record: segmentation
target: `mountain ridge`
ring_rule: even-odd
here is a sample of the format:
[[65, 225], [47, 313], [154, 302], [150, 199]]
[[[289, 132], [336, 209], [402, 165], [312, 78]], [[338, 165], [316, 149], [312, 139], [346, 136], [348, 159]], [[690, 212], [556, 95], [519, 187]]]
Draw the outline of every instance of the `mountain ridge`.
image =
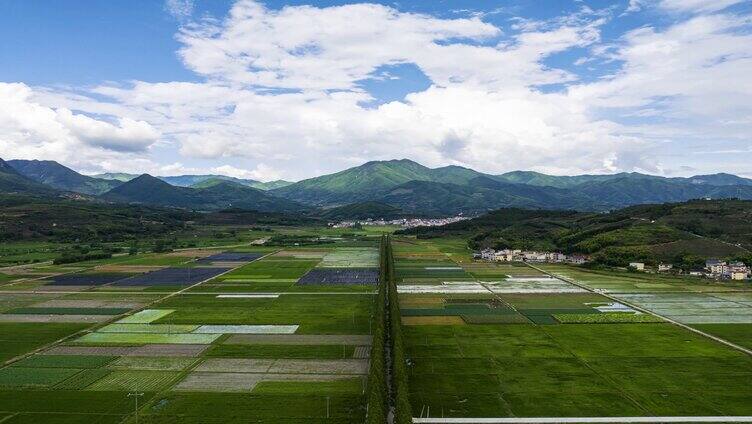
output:
[[158, 206], [167, 206], [197, 210], [218, 210], [230, 208], [240, 208], [256, 210], [263, 212], [302, 211], [305, 207], [294, 202], [272, 196], [261, 190], [230, 181], [221, 181], [214, 185], [203, 188], [195, 188], [174, 186], [156, 177], [146, 174], [142, 175], [114, 188], [100, 197], [104, 200], [123, 203], [135, 203]]
[[[630, 172], [566, 176], [554, 176], [531, 171], [515, 171], [498, 175], [487, 174], [457, 165], [429, 168], [408, 158], [384, 161], [372, 161], [334, 173], [311, 178], [287, 185], [282, 181], [264, 183], [210, 174], [147, 178], [143, 181], [136, 181], [144, 175], [125, 181], [91, 179], [52, 161], [17, 161], [18, 166], [48, 185], [29, 185], [31, 181], [14, 170], [5, 176], [5, 191], [26, 191], [39, 194], [51, 194], [53, 188], [71, 192], [100, 194], [102, 181], [113, 187], [102, 194], [102, 199], [204, 210], [214, 210], [221, 207], [246, 207], [272, 211], [291, 211], [315, 208], [329, 209], [342, 206], [372, 202], [387, 205], [404, 213], [420, 216], [474, 215], [505, 207], [520, 207], [536, 209], [572, 209], [584, 211], [607, 211], [638, 204], [678, 202], [701, 198], [731, 198], [752, 199], [752, 180], [726, 173], [680, 177], [666, 177]], [[264, 191], [255, 184], [285, 185]], [[351, 207], [341, 210], [364, 213], [363, 207]], [[112, 178], [127, 179], [130, 174], [109, 174]], [[135, 181], [139, 190], [129, 191], [130, 183]], [[369, 209], [380, 210], [375, 204], [371, 203]], [[391, 214], [397, 211], [382, 209]]]
[[38, 182], [60, 190], [69, 191], [91, 195], [98, 195], [110, 190], [121, 183], [120, 181], [96, 178], [83, 175], [55, 161], [25, 160], [11, 160], [6, 162], [17, 171], [26, 177]]

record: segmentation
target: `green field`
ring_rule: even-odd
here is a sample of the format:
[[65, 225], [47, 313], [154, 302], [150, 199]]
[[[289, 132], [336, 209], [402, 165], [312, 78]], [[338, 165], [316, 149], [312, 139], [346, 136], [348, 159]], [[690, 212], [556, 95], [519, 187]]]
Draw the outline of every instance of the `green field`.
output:
[[[593, 292], [528, 294], [523, 292], [492, 294], [401, 294], [400, 301], [409, 377], [410, 402], [414, 416], [431, 417], [534, 417], [703, 415], [747, 415], [752, 413], [752, 391], [746, 381], [752, 381], [752, 358], [748, 355], [668, 323], [652, 315], [608, 311], [614, 301]], [[674, 297], [673, 309], [709, 307], [714, 305], [699, 303], [726, 291], [722, 286], [712, 288], [685, 280], [661, 276], [581, 270], [573, 267], [544, 265], [543, 270], [568, 277], [593, 288], [646, 305], [654, 294], [661, 295], [653, 306], [661, 308], [669, 295]], [[453, 240], [432, 239], [419, 242], [399, 241], [394, 244], [396, 276], [399, 283], [432, 284], [450, 280], [448, 274], [432, 278], [425, 271], [417, 272], [418, 264], [429, 263], [461, 267], [470, 277], [467, 281], [539, 276], [543, 273], [522, 264], [495, 264], [469, 261]], [[749, 324], [696, 325], [702, 330], [749, 346]], [[504, 287], [521, 287], [535, 282], [518, 282]], [[462, 317], [461, 321], [446, 322], [450, 317]], [[715, 302], [732, 302], [716, 297]], [[700, 300], [687, 297], [691, 293]]]
[[[73, 324], [26, 322], [0, 323], [0, 359], [7, 360], [50, 344], [50, 352], [40, 352], [0, 368], [0, 420], [8, 416], [4, 423], [133, 423], [134, 400], [126, 395], [131, 392], [145, 392], [139, 403], [140, 422], [157, 423], [187, 422], [202, 423], [212, 422], [343, 423], [362, 422], [365, 415], [365, 377], [343, 378], [335, 374], [322, 374], [319, 381], [310, 381], [310, 374], [297, 379], [289, 373], [284, 381], [262, 380], [246, 393], [237, 393], [223, 389], [234, 385], [232, 373], [227, 373], [227, 381], [212, 379], [215, 388], [188, 392], [173, 392], [173, 388], [191, 377], [206, 359], [233, 360], [293, 361], [298, 368], [319, 361], [363, 361], [371, 347], [346, 342], [348, 338], [363, 343], [372, 328], [373, 288], [357, 286], [296, 286], [297, 280], [314, 267], [355, 267], [378, 266], [378, 238], [351, 240], [325, 229], [304, 229], [305, 234], [333, 236], [332, 241], [311, 246], [242, 247], [238, 251], [273, 253], [178, 295], [185, 286], [129, 287], [46, 287], [42, 281], [27, 281], [8, 286], [14, 291], [38, 290], [34, 293], [0, 293], [0, 313], [22, 320], [38, 317], [101, 316], [104, 322]], [[134, 274], [165, 266], [194, 266], [193, 259], [209, 253], [189, 252], [177, 254], [141, 254], [56, 266], [41, 264], [27, 269], [30, 276], [45, 276], [66, 272]], [[275, 325], [299, 325], [295, 336], [313, 337], [300, 342], [227, 343], [230, 335], [197, 333], [203, 325]], [[248, 294], [267, 292], [289, 293], [276, 297], [218, 297], [219, 293]], [[341, 337], [345, 342], [332, 344], [326, 336]], [[0, 284], [16, 277], [0, 276]], [[298, 230], [284, 228], [283, 233], [291, 234]]]
[[[0, 419], [1, 423], [135, 423], [134, 400], [128, 393], [139, 392], [139, 424], [213, 423], [350, 424], [365, 421], [370, 381], [361, 368], [384, 342], [373, 336], [383, 323], [373, 319], [380, 310], [375, 286], [298, 286], [298, 279], [314, 268], [379, 267], [378, 230], [353, 230], [355, 237], [331, 228], [274, 227], [268, 230], [239, 229], [228, 240], [283, 236], [272, 246], [242, 246], [211, 251], [260, 251], [268, 255], [194, 287], [53, 287], [36, 280], [7, 284], [11, 277], [0, 275], [7, 289], [0, 294], [0, 314], [7, 320], [49, 320], [53, 322], [0, 322], [0, 360], [12, 362], [0, 366]], [[545, 264], [540, 271], [523, 264], [476, 263], [462, 238], [396, 238], [392, 241], [397, 285], [436, 287], [448, 282], [493, 287], [472, 293], [400, 294], [397, 300], [404, 345], [407, 401], [416, 417], [532, 417], [691, 415], [752, 415], [752, 357], [647, 313], [635, 313], [627, 304], [692, 322], [693, 327], [742, 346], [752, 347], [752, 323], [730, 324], [752, 306], [752, 288], [670, 277]], [[35, 265], [24, 271], [36, 277], [70, 272], [134, 274], [162, 266], [195, 266], [194, 259], [211, 252], [194, 251], [141, 254], [62, 265]], [[573, 285], [563, 280], [539, 281], [547, 272], [569, 278], [594, 290], [602, 290], [617, 300], [588, 289], [564, 294], [555, 290]], [[293, 334], [236, 334], [266, 325], [299, 326]], [[95, 317], [91, 322], [68, 324], [53, 321], [79, 315]], [[198, 244], [218, 245], [221, 238], [207, 235]], [[288, 240], [307, 240], [305, 245], [284, 244]], [[37, 255], [45, 247], [29, 246]]]

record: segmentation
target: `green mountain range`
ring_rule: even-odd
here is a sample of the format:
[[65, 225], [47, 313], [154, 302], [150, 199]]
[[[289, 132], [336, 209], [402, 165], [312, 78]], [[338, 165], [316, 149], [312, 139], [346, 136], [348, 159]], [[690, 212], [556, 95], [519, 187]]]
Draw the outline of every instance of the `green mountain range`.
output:
[[752, 200], [752, 180], [724, 174], [683, 178], [668, 178], [637, 173], [622, 173], [609, 175], [552, 176], [534, 172], [520, 171], [499, 175], [484, 174], [470, 169], [454, 166], [431, 169], [410, 160], [403, 159], [368, 163], [336, 173], [301, 181], [271, 192], [272, 194], [314, 206], [342, 205], [355, 202], [374, 201], [390, 205], [410, 213], [449, 215], [458, 213], [477, 214], [504, 207], [519, 207], [543, 209], [609, 210], [636, 204], [674, 202], [706, 197], [717, 198], [737, 197]]
[[[263, 190], [269, 190], [284, 187], [294, 183], [283, 180], [279, 180], [264, 182], [248, 179], [242, 179], [221, 175], [206, 174], [208, 175], [190, 175], [164, 176], [156, 177], [174, 186], [200, 188], [207, 185], [209, 181], [216, 180], [223, 180], [236, 182], [243, 185]], [[105, 173], [92, 176], [98, 178], [115, 180], [125, 182], [129, 181], [139, 176], [135, 174], [119, 173]]]
[[146, 174], [144, 174], [118, 186], [101, 196], [103, 200], [122, 203], [133, 203], [160, 206], [165, 206], [198, 210], [218, 210], [232, 208], [247, 209], [265, 212], [270, 211], [301, 211], [307, 209], [301, 205], [291, 201], [269, 195], [263, 191], [249, 187], [230, 181], [222, 181], [204, 188], [179, 187], [171, 185], [160, 179]]
[[467, 185], [471, 180], [484, 174], [465, 168], [454, 166], [432, 169], [407, 159], [402, 160], [374, 161], [336, 173], [304, 180], [272, 191], [276, 195], [311, 205], [321, 205], [344, 204], [377, 199], [388, 191], [408, 182], [421, 181]]
[[[189, 175], [166, 177], [131, 178], [131, 174], [103, 174], [111, 179], [84, 176], [53, 161], [11, 161], [1, 192], [19, 191], [56, 193], [51, 189], [100, 196], [109, 201], [132, 202], [200, 210], [216, 210], [223, 207], [252, 208], [263, 211], [289, 211], [320, 208], [324, 211], [350, 204], [354, 207], [340, 209], [336, 216], [344, 217], [348, 211], [355, 217], [373, 217], [379, 213], [398, 214], [418, 216], [477, 215], [501, 208], [512, 207], [531, 209], [568, 209], [586, 211], [607, 211], [637, 204], [679, 202], [701, 198], [729, 198], [752, 199], [752, 180], [728, 174], [703, 175], [686, 178], [671, 178], [635, 173], [603, 175], [555, 176], [527, 171], [519, 171], [498, 175], [487, 174], [457, 166], [429, 168], [410, 160], [374, 161], [336, 173], [317, 177], [294, 183], [279, 181], [265, 183], [215, 175]], [[395, 210], [383, 210], [384, 205]]]
[[91, 177], [83, 175], [54, 161], [24, 160], [10, 160], [7, 163], [21, 174], [33, 180], [57, 189], [91, 195], [96, 195], [104, 193], [121, 184], [122, 182], [115, 180], [111, 180]]
[[56, 196], [60, 193], [51, 187], [41, 184], [22, 175], [7, 162], [0, 158], [0, 193], [9, 194], [7, 193], [17, 194], [15, 193], [23, 194]]

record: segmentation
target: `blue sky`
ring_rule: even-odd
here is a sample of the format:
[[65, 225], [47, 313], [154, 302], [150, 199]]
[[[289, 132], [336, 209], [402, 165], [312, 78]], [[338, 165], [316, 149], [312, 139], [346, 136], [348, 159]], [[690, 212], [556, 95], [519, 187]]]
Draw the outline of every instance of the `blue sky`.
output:
[[752, 108], [748, 99], [752, 91], [752, 2], [732, 0], [516, 1], [296, 2], [237, 0], [0, 2], [0, 36], [13, 42], [0, 46], [0, 51], [0, 138], [0, 157], [54, 159], [83, 172], [123, 171], [162, 174], [213, 172], [255, 179], [299, 179], [356, 165], [367, 160], [407, 157], [431, 166], [455, 164], [495, 173], [524, 169], [560, 174], [636, 171], [668, 175], [685, 175], [723, 171], [752, 176]]

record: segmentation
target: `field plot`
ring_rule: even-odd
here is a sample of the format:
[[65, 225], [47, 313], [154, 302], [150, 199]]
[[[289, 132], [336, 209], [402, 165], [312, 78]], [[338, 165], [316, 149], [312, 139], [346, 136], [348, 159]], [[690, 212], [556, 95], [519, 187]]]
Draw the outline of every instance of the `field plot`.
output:
[[597, 272], [571, 267], [547, 265], [542, 267], [555, 274], [571, 278], [584, 285], [608, 292], [613, 296], [640, 307], [685, 324], [752, 324], [752, 290], [729, 292], [727, 287], [717, 284], [710, 286], [706, 283], [651, 275], [636, 275], [621, 273], [614, 275], [605, 275], [601, 272]]
[[215, 295], [187, 294], [173, 297], [158, 305], [161, 308], [168, 308], [176, 311], [154, 322], [156, 324], [223, 325], [300, 325], [297, 334], [369, 334], [370, 311], [373, 305], [373, 296], [369, 294], [360, 294], [344, 295], [320, 293], [315, 295], [293, 294], [285, 294], [275, 298], [246, 298], [218, 299]]
[[209, 289], [221, 291], [262, 291], [282, 292], [294, 289], [297, 280], [318, 264], [318, 259], [303, 258], [299, 259], [293, 256], [282, 256], [276, 254], [250, 263], [234, 270], [198, 287], [197, 290], [205, 290]]
[[105, 376], [87, 387], [87, 390], [110, 391], [156, 391], [167, 387], [178, 378], [179, 372], [139, 370], [133, 370], [123, 371], [117, 370], [109, 373]]
[[324, 256], [318, 266], [326, 268], [375, 268], [379, 266], [379, 252], [377, 248], [337, 248]]
[[207, 268], [194, 267], [190, 268], [167, 268], [154, 271], [145, 274], [116, 281], [113, 285], [118, 287], [137, 286], [182, 286], [191, 285], [214, 277], [230, 270], [230, 268]]
[[297, 284], [302, 285], [340, 285], [345, 284], [368, 285], [374, 285], [378, 283], [379, 273], [378, 268], [338, 268], [334, 269], [322, 268], [317, 268], [310, 271], [300, 279], [298, 280]]
[[[377, 279], [378, 250], [372, 240], [334, 240], [309, 248], [283, 247], [277, 252], [263, 247], [229, 252], [195, 250], [134, 256], [39, 270], [35, 277], [49, 276], [44, 280], [20, 282], [11, 286], [13, 290], [38, 292], [0, 295], [0, 320], [28, 320], [42, 323], [0, 323], [0, 359], [6, 361], [52, 343], [45, 349], [0, 367], [0, 420], [8, 424], [48, 422], [53, 423], [120, 424], [133, 421], [134, 400], [128, 393], [145, 393], [139, 400], [139, 423], [236, 423], [256, 422], [333, 424], [363, 422], [365, 415], [365, 391], [372, 339], [370, 334], [374, 301], [373, 288], [352, 284]], [[296, 284], [310, 270], [335, 271], [340, 281], [326, 280], [311, 286]], [[79, 324], [59, 324], [72, 319], [87, 321]], [[175, 292], [200, 282], [188, 293]], [[269, 361], [256, 372], [253, 364]], [[53, 276], [59, 272], [77, 272], [66, 276]]]
[[222, 252], [224, 253], [219, 253], [196, 260], [197, 263], [229, 262], [239, 262], [241, 263], [254, 261], [264, 256], [264, 253], [246, 252]]
[[108, 284], [131, 276], [131, 274], [123, 273], [83, 273], [81, 274], [75, 274], [56, 276], [43, 281], [47, 284], [54, 286], [96, 286]]
[[[440, 279], [413, 281], [409, 272], [416, 258], [423, 254], [436, 263], [443, 263], [423, 241], [417, 246], [406, 243], [394, 245], [401, 313], [407, 352], [411, 405], [415, 417], [576, 417], [710, 415], [752, 415], [752, 391], [746, 381], [752, 381], [752, 357], [627, 306], [627, 301], [642, 306], [650, 301], [658, 302], [650, 307], [672, 307], [675, 313], [688, 310], [719, 313], [718, 307], [744, 311], [746, 298], [728, 293], [710, 300], [708, 291], [694, 292], [685, 282], [639, 279], [624, 281], [620, 275], [597, 274], [589, 277], [606, 291], [621, 290], [616, 296], [625, 299], [623, 304], [524, 266], [453, 261], [472, 277], [462, 280]], [[696, 327], [733, 338], [739, 343], [751, 343], [741, 323], [715, 327], [702, 325]], [[560, 272], [574, 273], [564, 266]]]
[[89, 324], [69, 323], [0, 323], [0, 361], [4, 362], [12, 358], [38, 348], [86, 328]]

